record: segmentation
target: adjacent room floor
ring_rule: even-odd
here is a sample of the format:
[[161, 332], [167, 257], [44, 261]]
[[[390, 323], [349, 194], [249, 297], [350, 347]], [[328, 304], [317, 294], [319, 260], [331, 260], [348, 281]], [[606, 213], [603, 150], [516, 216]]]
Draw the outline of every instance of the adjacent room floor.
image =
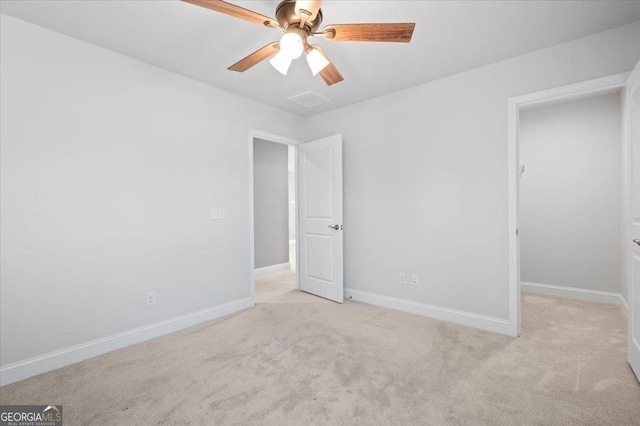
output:
[[637, 425], [640, 418], [640, 387], [626, 362], [626, 320], [620, 307], [529, 295], [523, 296], [523, 335], [516, 339], [364, 304], [346, 301], [343, 306], [296, 290], [294, 273], [287, 271], [259, 278], [256, 284], [257, 306], [242, 312], [1, 388], [0, 403], [63, 404], [66, 424], [364, 424], [477, 424]]

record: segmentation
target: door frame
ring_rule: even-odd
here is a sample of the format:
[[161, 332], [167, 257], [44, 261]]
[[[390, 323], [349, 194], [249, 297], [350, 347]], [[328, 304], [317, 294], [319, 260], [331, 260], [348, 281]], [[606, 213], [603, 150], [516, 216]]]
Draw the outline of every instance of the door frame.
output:
[[[254, 129], [249, 129], [248, 139], [249, 167], [249, 240], [250, 254], [250, 284], [252, 305], [255, 305], [255, 244], [254, 219], [254, 139], [258, 138], [266, 141], [278, 143], [294, 147], [295, 199], [295, 218], [294, 216], [296, 235], [296, 262], [298, 262], [299, 256], [299, 246], [298, 241], [299, 237], [298, 202], [298, 146], [304, 142], [295, 139], [274, 134]], [[299, 268], [296, 266], [296, 288], [299, 288]]]
[[[520, 172], [518, 139], [519, 129], [519, 112], [521, 107], [528, 106], [549, 104], [589, 95], [593, 95], [615, 89], [625, 89], [630, 72], [626, 72], [591, 80], [514, 97], [508, 99], [508, 208], [509, 216], [508, 226], [509, 244], [509, 282], [508, 289], [509, 311], [509, 334], [514, 337], [519, 337], [521, 330], [520, 308], [521, 304], [520, 271], [520, 241], [517, 234], [519, 225], [519, 176]], [[621, 175], [623, 194], [623, 214], [625, 218], [631, 215], [630, 206], [628, 205], [630, 185], [629, 164], [630, 159], [629, 152], [626, 111], [622, 110], [622, 123], [623, 169], [625, 173]], [[628, 240], [629, 234], [628, 228], [625, 225], [621, 243]], [[628, 276], [627, 271], [623, 271], [623, 279], [628, 282]]]

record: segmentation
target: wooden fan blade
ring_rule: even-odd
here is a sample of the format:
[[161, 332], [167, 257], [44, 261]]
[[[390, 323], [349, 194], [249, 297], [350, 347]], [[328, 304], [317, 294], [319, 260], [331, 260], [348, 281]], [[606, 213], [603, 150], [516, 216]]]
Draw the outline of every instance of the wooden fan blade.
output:
[[336, 41], [359, 41], [382, 42], [402, 42], [407, 43], [411, 41], [415, 23], [378, 23], [376, 24], [341, 24], [329, 25], [323, 29], [324, 36], [327, 40]]
[[243, 72], [247, 70], [262, 61], [268, 58], [273, 55], [279, 51], [279, 42], [275, 42], [265, 46], [244, 58], [228, 68], [228, 70], [239, 72]]
[[279, 24], [273, 19], [247, 9], [226, 2], [221, 0], [182, 0], [182, 1], [205, 8], [238, 18], [263, 26], [267, 26], [277, 28], [279, 28]]
[[312, 45], [311, 47], [319, 51], [329, 62], [327, 66], [319, 72], [319, 73], [327, 85], [330, 86], [334, 84], [344, 80], [343, 76], [340, 73], [335, 66], [331, 61], [327, 55], [319, 45]]

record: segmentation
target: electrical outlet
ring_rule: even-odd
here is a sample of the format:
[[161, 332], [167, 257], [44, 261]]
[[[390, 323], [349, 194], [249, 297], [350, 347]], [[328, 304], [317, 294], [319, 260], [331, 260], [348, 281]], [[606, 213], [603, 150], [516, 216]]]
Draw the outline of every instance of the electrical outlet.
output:
[[156, 304], [156, 291], [154, 290], [152, 291], [148, 291], [146, 297], [146, 307], [153, 306]]
[[210, 219], [213, 220], [221, 220], [225, 219], [226, 213], [225, 208], [210, 208]]
[[418, 286], [418, 274], [412, 274], [412, 279], [411, 284], [415, 286]]
[[406, 284], [406, 274], [404, 272], [400, 272], [399, 275], [399, 284], [404, 285]]

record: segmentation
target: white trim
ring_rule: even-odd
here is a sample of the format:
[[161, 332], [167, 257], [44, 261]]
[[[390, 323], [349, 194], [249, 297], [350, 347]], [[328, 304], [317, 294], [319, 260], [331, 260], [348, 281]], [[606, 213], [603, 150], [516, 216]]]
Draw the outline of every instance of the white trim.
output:
[[49, 353], [13, 363], [0, 367], [0, 386], [3, 386], [76, 363], [126, 347], [168, 334], [208, 321], [246, 309], [254, 305], [252, 298], [245, 298], [198, 311], [109, 336], [58, 350]]
[[[254, 224], [254, 190], [253, 177], [254, 173], [253, 158], [253, 149], [254, 139], [257, 138], [277, 143], [294, 146], [295, 150], [294, 172], [296, 177], [295, 182], [295, 199], [297, 202], [298, 196], [298, 184], [297, 180], [298, 172], [298, 147], [302, 142], [298, 140], [261, 131], [254, 129], [249, 129], [248, 135], [249, 185], [249, 240], [250, 278], [251, 300], [255, 305], [255, 246], [254, 241], [255, 237]], [[296, 236], [298, 232], [298, 206], [295, 202], [295, 218]], [[299, 273], [296, 268], [296, 288], [299, 288]], [[299, 259], [299, 248], [296, 244], [296, 259]]]
[[629, 294], [629, 287], [632, 283], [631, 278], [631, 269], [632, 263], [630, 258], [626, 254], [628, 251], [628, 238], [631, 234], [631, 226], [632, 220], [631, 213], [632, 209], [631, 184], [631, 160], [632, 156], [631, 149], [631, 133], [628, 107], [629, 107], [627, 90], [622, 90], [621, 97], [621, 111], [622, 115], [621, 119], [622, 141], [621, 163], [622, 167], [621, 180], [621, 225], [620, 229], [622, 237], [620, 243], [622, 258], [622, 272], [623, 288], [626, 287], [626, 294], [621, 297], [622, 302], [623, 311], [628, 321], [628, 305], [626, 299]]
[[298, 140], [290, 138], [269, 133], [254, 129], [249, 129], [250, 137], [252, 143], [254, 138], [266, 140], [272, 142], [295, 146], [300, 145], [302, 142]]
[[509, 215], [509, 226], [508, 230], [509, 250], [509, 269], [508, 274], [509, 280], [508, 293], [509, 315], [509, 320], [513, 328], [511, 331], [511, 335], [519, 336], [521, 327], [520, 314], [520, 252], [519, 238], [517, 234], [519, 226], [518, 210], [520, 169], [519, 162], [519, 156], [517, 140], [519, 115], [518, 112], [518, 105], [514, 99], [509, 99], [508, 104], [508, 185], [509, 197], [508, 201]]
[[620, 305], [622, 309], [624, 314], [628, 317], [628, 304], [626, 300], [622, 294], [620, 294]]
[[520, 253], [519, 238], [515, 235], [519, 225], [518, 200], [519, 182], [518, 184], [519, 170], [518, 139], [519, 115], [519, 109], [523, 106], [541, 105], [545, 103], [558, 101], [614, 89], [625, 87], [630, 73], [626, 72], [600, 78], [511, 98], [508, 99], [508, 196], [509, 222], [508, 226], [509, 252], [509, 283], [508, 287], [509, 313], [509, 323], [512, 328], [510, 335], [520, 336]]
[[345, 288], [345, 295], [347, 299], [379, 306], [422, 316], [442, 321], [445, 321], [488, 331], [515, 337], [512, 333], [513, 328], [508, 320], [462, 311], [396, 298]]
[[564, 86], [559, 87], [510, 98], [513, 101], [519, 106], [524, 106], [529, 107], [536, 105], [550, 104], [565, 100], [569, 100], [576, 97], [591, 94], [597, 94], [600, 92], [625, 87], [631, 72], [625, 72], [617, 74]]
[[[626, 119], [625, 126], [625, 131], [627, 155], [627, 176], [628, 182], [626, 195], [628, 203], [626, 207], [626, 233], [623, 237], [623, 242], [628, 242], [635, 237], [635, 232], [633, 229], [634, 215], [632, 210], [633, 188], [633, 181], [632, 176], [636, 170], [632, 170], [633, 165], [631, 153], [634, 149], [633, 144], [633, 140], [635, 127], [633, 111], [634, 105], [633, 94], [640, 84], [640, 60], [635, 66], [627, 82], [624, 110]], [[628, 316], [628, 361], [636, 377], [640, 380], [640, 342], [636, 339], [637, 333], [635, 329], [637, 322], [636, 316], [638, 309], [638, 294], [636, 294], [638, 287], [633, 281], [633, 262], [639, 260], [639, 255], [634, 251], [632, 251], [627, 266], [627, 294], [629, 305], [627, 308]]]
[[570, 287], [528, 282], [521, 282], [521, 291], [525, 293], [531, 293], [582, 301], [592, 302], [615, 305], [623, 305], [624, 299], [620, 293], [610, 292]]
[[280, 271], [287, 270], [291, 269], [290, 264], [289, 262], [286, 263], [278, 264], [265, 267], [257, 268], [253, 271], [255, 276], [259, 276], [268, 274]]

